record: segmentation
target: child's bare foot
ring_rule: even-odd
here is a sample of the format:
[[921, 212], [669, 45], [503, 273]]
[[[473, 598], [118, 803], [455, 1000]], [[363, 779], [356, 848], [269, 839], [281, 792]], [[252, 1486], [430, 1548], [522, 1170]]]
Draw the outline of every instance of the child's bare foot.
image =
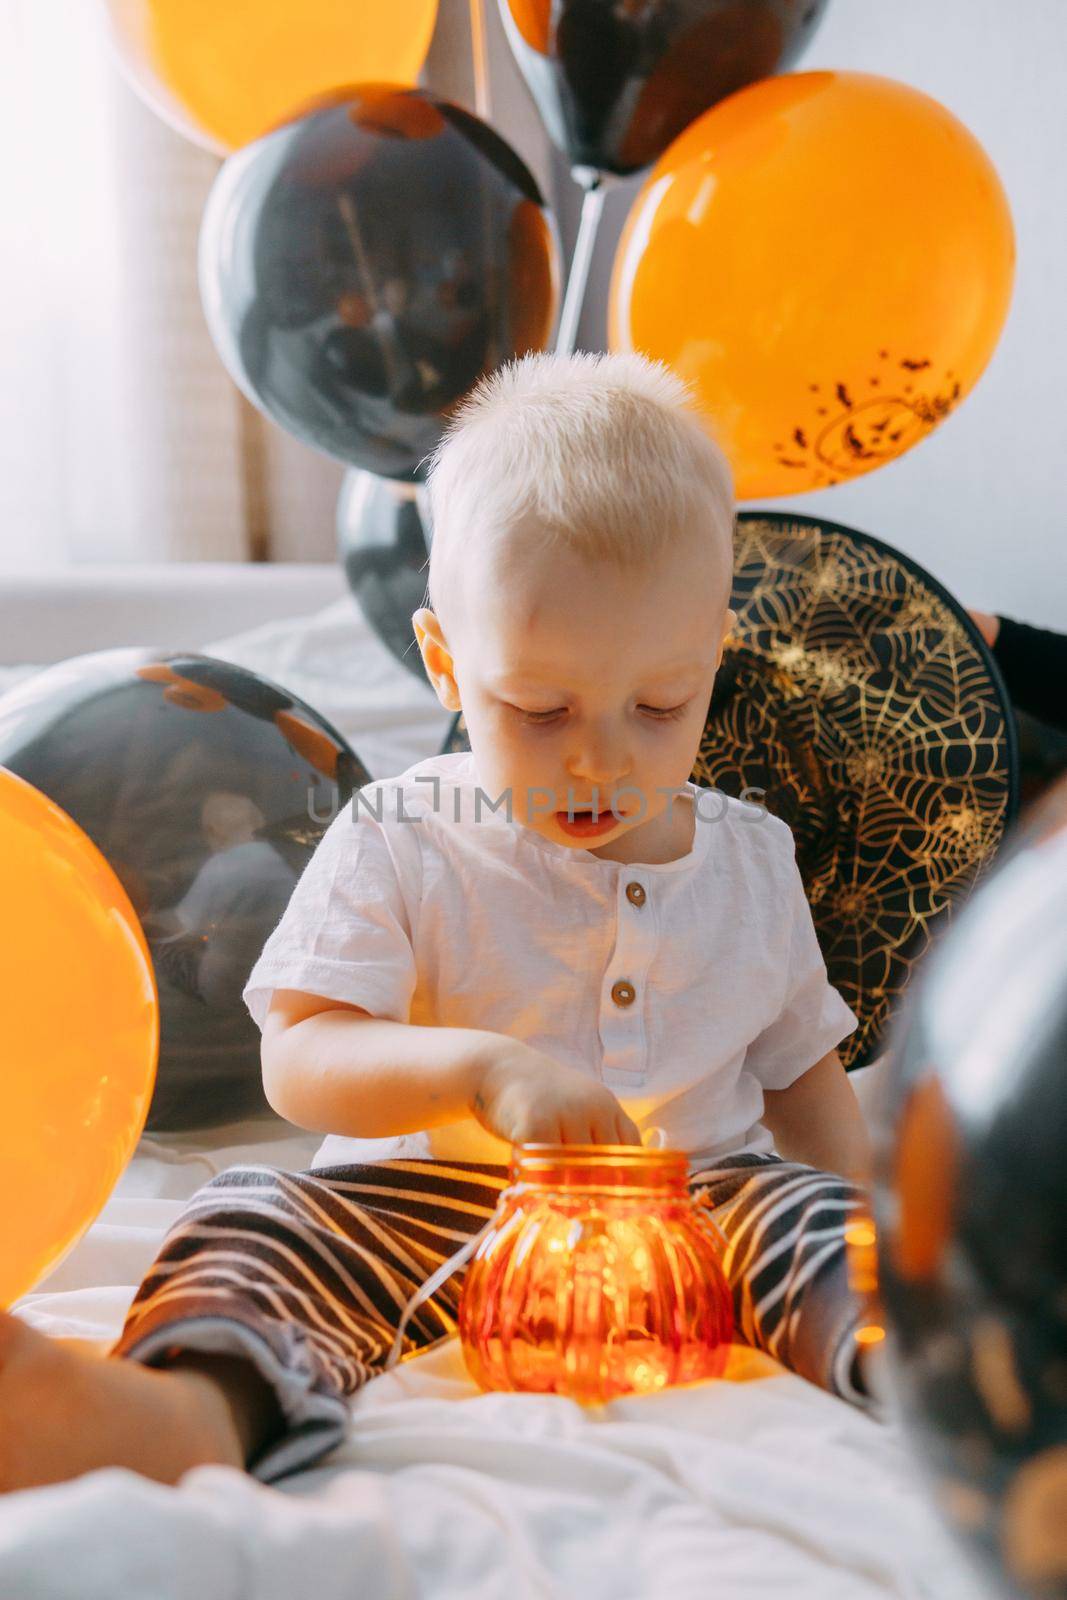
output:
[[[260, 1442], [262, 1411], [259, 1380], [243, 1362], [190, 1357], [181, 1369], [155, 1371], [133, 1362], [90, 1355], [45, 1337], [16, 1318], [0, 1313], [0, 1493], [63, 1481], [105, 1466], [126, 1467], [164, 1484], [175, 1484], [191, 1468], [209, 1463], [243, 1467], [250, 1443]], [[255, 1422], [247, 1400], [255, 1396], [260, 1422]]]

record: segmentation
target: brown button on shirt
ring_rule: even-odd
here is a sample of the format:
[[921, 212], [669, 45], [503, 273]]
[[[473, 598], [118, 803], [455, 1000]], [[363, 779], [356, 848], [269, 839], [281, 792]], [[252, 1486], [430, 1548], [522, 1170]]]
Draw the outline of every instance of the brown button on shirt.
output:
[[635, 998], [636, 991], [633, 985], [625, 980], [619, 980], [613, 984], [611, 991], [612, 998], [618, 1006], [629, 1006]]
[[635, 881], [626, 885], [626, 895], [632, 904], [639, 906], [643, 904], [646, 899], [646, 892], [643, 886], [639, 883]]

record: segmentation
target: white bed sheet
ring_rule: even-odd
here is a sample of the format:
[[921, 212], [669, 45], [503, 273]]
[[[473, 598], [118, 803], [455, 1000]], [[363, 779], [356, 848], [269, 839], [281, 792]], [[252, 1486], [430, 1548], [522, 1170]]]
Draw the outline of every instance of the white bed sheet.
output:
[[[172, 1490], [117, 1470], [92, 1474], [74, 1483], [0, 1499], [0, 1596], [29, 1600], [285, 1600], [358, 1596], [371, 1600], [698, 1600], [974, 1600], [980, 1584], [933, 1516], [930, 1496], [894, 1423], [878, 1424], [752, 1352], [736, 1349], [725, 1381], [615, 1402], [596, 1414], [557, 1398], [477, 1394], [452, 1342], [372, 1382], [354, 1403], [351, 1439], [328, 1463], [270, 1489], [226, 1468], [198, 1469]], [[116, 1336], [136, 1286], [185, 1198], [214, 1172], [245, 1159], [298, 1169], [309, 1164], [319, 1139], [264, 1118], [211, 1133], [145, 1138], [101, 1218], [18, 1313], [49, 1334], [108, 1342]], [[347, 599], [308, 619], [267, 625], [207, 651], [250, 666], [301, 694], [346, 732], [374, 776], [388, 776], [438, 747], [448, 719], [428, 690], [394, 662]]]
[[[116, 1470], [0, 1500], [0, 1594], [35, 1600], [117, 1600], [128, 1595], [163, 1600], [331, 1600], [359, 1596], [372, 1600], [651, 1600], [713, 1596], [718, 1600], [975, 1600], [977, 1582], [936, 1521], [895, 1422], [878, 1424], [752, 1352], [736, 1347], [726, 1380], [613, 1403], [595, 1414], [559, 1398], [477, 1393], [453, 1341], [372, 1382], [354, 1404], [351, 1440], [326, 1464], [270, 1489], [226, 1468], [197, 1469], [171, 1490]], [[100, 1219], [42, 1289], [19, 1303], [20, 1316], [50, 1334], [106, 1341], [116, 1336], [137, 1282], [186, 1196], [216, 1171], [240, 1159], [299, 1168], [308, 1162], [316, 1140], [262, 1120], [205, 1135], [145, 1139]]]

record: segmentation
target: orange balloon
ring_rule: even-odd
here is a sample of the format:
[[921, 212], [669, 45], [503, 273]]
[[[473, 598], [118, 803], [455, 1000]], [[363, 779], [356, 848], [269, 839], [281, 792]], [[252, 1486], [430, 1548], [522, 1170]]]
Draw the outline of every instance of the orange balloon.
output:
[[199, 143], [222, 153], [240, 147], [339, 86], [380, 80], [407, 85], [415, 83], [426, 56], [435, 27], [438, 0], [219, 0], [106, 0], [113, 40], [125, 70], [142, 97], [173, 126]]
[[671, 145], [649, 175], [629, 215], [616, 258], [610, 296], [610, 347], [658, 356], [692, 384], [707, 422], [732, 461], [739, 500], [794, 494], [856, 478], [900, 456], [932, 431], [973, 388], [998, 343], [1010, 302], [1014, 271], [1014, 235], [1008, 202], [995, 169], [979, 143], [944, 106], [909, 86], [863, 73], [813, 72], [768, 78], [732, 96], [699, 118]]
[[0, 1058], [0, 1284], [0, 1308], [33, 1287], [83, 1233], [104, 1204], [131, 1155], [145, 1122], [154, 1086], [159, 1033], [157, 997], [150, 956], [136, 915], [114, 872], [90, 840], [60, 808], [16, 775], [0, 768], [0, 881], [4, 889], [0, 923], [0, 1012], [4, 1046]]

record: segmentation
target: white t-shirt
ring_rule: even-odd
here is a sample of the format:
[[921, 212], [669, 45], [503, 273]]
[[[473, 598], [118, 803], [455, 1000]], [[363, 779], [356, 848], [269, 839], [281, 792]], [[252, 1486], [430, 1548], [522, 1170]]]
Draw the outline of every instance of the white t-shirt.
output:
[[[827, 979], [787, 826], [762, 810], [691, 782], [685, 788], [697, 810], [692, 848], [684, 857], [663, 864], [622, 864], [550, 840], [491, 806], [498, 797], [479, 788], [472, 754], [465, 752], [427, 758], [393, 779], [371, 782], [332, 820], [249, 978], [243, 997], [261, 1029], [274, 988], [296, 989], [359, 1005], [378, 1017], [416, 1024], [488, 1029], [512, 1036], [610, 1087], [642, 1132], [659, 1126], [665, 1144], [689, 1153], [692, 1166], [728, 1152], [772, 1150], [772, 1135], [760, 1124], [764, 1089], [785, 1089], [853, 1030], [857, 1019]], [[315, 1166], [401, 1157], [507, 1162], [510, 1149], [470, 1117], [431, 1130], [383, 1139], [327, 1138]]]

